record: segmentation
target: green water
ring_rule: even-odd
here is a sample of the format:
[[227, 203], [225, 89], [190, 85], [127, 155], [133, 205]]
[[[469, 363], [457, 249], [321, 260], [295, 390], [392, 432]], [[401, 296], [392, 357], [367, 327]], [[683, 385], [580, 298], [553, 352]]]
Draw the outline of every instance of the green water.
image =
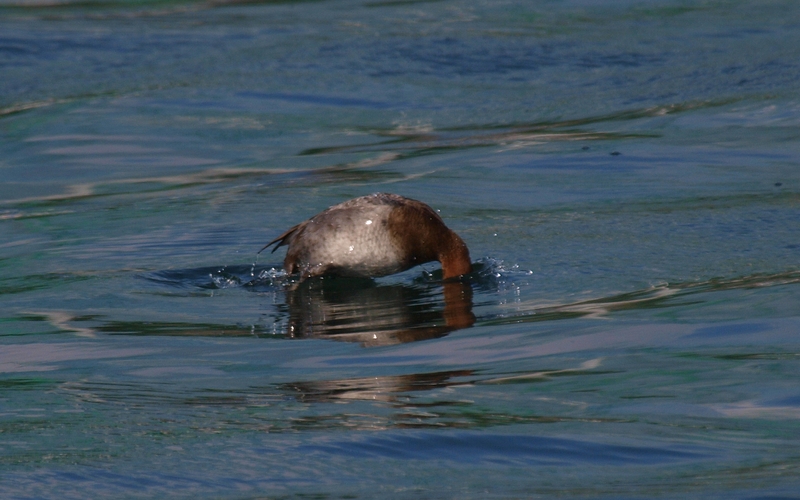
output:
[[[800, 10], [794, 2], [442, 2], [0, 2], [0, 490], [3, 498], [720, 498], [797, 498], [800, 494], [800, 336], [800, 62]], [[335, 203], [373, 192], [393, 192], [425, 201], [468, 243], [476, 271], [451, 294], [445, 290], [437, 262], [373, 281], [321, 280], [294, 289], [280, 269], [284, 252], [255, 254], [284, 230]]]

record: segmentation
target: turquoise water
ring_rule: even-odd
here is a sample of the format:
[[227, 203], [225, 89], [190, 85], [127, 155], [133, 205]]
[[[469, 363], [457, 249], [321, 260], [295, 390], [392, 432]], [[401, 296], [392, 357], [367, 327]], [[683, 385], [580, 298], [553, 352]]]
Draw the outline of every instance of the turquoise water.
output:
[[[0, 13], [0, 497], [13, 499], [64, 498], [800, 498], [800, 32], [800, 4], [789, 1], [339, 2], [1, 1]], [[282, 231], [333, 204], [371, 192], [393, 192], [428, 202], [469, 245], [476, 269], [463, 283], [443, 285], [437, 262], [373, 281], [326, 279], [293, 288], [280, 268], [284, 252], [255, 254]]]

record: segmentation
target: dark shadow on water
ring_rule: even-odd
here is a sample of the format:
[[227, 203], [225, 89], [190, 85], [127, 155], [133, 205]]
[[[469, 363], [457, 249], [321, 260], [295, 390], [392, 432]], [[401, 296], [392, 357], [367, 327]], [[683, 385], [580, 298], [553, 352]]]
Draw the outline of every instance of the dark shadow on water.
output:
[[[235, 289], [258, 293], [276, 294], [284, 300], [271, 312], [281, 327], [267, 336], [288, 338], [316, 338], [360, 343], [365, 346], [389, 345], [438, 338], [456, 330], [470, 327], [477, 320], [472, 312], [472, 285], [468, 280], [441, 282], [441, 272], [430, 274], [427, 279], [418, 279], [410, 283], [381, 283], [374, 280], [336, 277], [313, 278], [297, 283], [275, 268], [258, 270], [248, 266], [231, 266], [220, 268], [203, 268], [159, 271], [140, 276], [163, 289], [155, 293], [190, 295], [217, 290]], [[195, 324], [186, 325], [148, 322], [137, 327], [131, 323], [112, 322], [98, 327], [104, 332], [146, 335], [178, 335], [223, 336], [252, 335], [262, 336], [272, 325], [237, 327], [229, 325]]]
[[[277, 285], [284, 294], [288, 321], [285, 336], [291, 338], [317, 338], [360, 343], [365, 346], [381, 346], [439, 338], [451, 332], [472, 326], [476, 319], [472, 311], [472, 286], [469, 281], [441, 282], [441, 272], [437, 271], [423, 279], [415, 279], [412, 284], [402, 283], [385, 284], [369, 279], [335, 277], [313, 278], [294, 284], [289, 277], [262, 271], [257, 278], [244, 284], [245, 288], [255, 291], [274, 290]], [[235, 282], [235, 278], [227, 275], [223, 279]]]
[[[236, 293], [273, 294], [277, 300], [267, 313], [269, 324], [239, 325], [207, 323], [176, 323], [152, 321], [133, 322], [107, 321], [93, 328], [99, 332], [135, 335], [247, 336], [277, 338], [312, 338], [356, 342], [366, 346], [389, 345], [438, 338], [463, 328], [598, 317], [628, 311], [661, 309], [706, 302], [718, 292], [800, 284], [800, 271], [659, 285], [645, 289], [575, 302], [549, 305], [537, 302], [519, 304], [513, 313], [504, 310], [499, 314], [494, 297], [503, 280], [515, 280], [515, 271], [503, 270], [499, 264], [488, 260], [475, 263], [475, 272], [463, 281], [442, 283], [440, 271], [423, 273], [409, 281], [387, 283], [366, 279], [339, 278], [311, 279], [297, 285], [280, 270], [262, 268], [258, 273], [249, 266], [161, 271], [141, 276], [160, 289], [147, 293], [189, 296], [229, 289]], [[481, 297], [480, 305], [486, 312], [476, 317], [473, 311], [473, 292]]]
[[439, 291], [430, 288], [414, 287], [401, 284], [379, 285], [371, 280], [328, 278], [308, 280], [287, 292], [287, 302], [289, 313], [289, 323], [288, 336], [322, 338], [362, 343], [366, 346], [388, 345], [437, 338], [456, 330], [469, 327], [476, 321], [472, 310], [472, 289], [469, 283], [451, 282], [442, 284], [442, 298], [433, 297]]

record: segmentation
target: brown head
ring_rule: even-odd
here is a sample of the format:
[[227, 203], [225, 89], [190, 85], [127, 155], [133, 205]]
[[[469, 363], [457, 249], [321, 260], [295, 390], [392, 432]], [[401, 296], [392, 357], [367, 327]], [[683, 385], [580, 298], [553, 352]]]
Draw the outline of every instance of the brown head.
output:
[[395, 206], [389, 217], [387, 227], [395, 243], [404, 255], [405, 267], [409, 268], [419, 264], [436, 260], [442, 264], [443, 278], [447, 279], [470, 273], [472, 269], [468, 248], [461, 238], [446, 226], [440, 217], [427, 205], [418, 201], [405, 198]]
[[466, 245], [460, 237], [454, 232], [448, 229], [450, 236], [440, 248], [438, 258], [442, 265], [443, 279], [454, 278], [472, 272], [472, 267], [468, 249]]

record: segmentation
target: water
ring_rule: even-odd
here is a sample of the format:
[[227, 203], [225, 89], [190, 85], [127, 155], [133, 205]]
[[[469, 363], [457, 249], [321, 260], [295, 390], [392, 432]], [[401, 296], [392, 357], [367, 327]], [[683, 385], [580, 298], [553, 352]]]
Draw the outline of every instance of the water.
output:
[[[207, 2], [180, 1], [0, 2], [0, 484], [3, 498], [538, 498], [800, 498], [800, 315], [800, 22], [800, 5], [790, 1], [756, 2]], [[374, 281], [327, 279], [294, 288], [280, 269], [283, 253], [255, 253], [289, 226], [348, 198], [384, 190], [427, 201], [468, 244], [477, 270], [462, 283], [443, 284], [436, 262]]]

